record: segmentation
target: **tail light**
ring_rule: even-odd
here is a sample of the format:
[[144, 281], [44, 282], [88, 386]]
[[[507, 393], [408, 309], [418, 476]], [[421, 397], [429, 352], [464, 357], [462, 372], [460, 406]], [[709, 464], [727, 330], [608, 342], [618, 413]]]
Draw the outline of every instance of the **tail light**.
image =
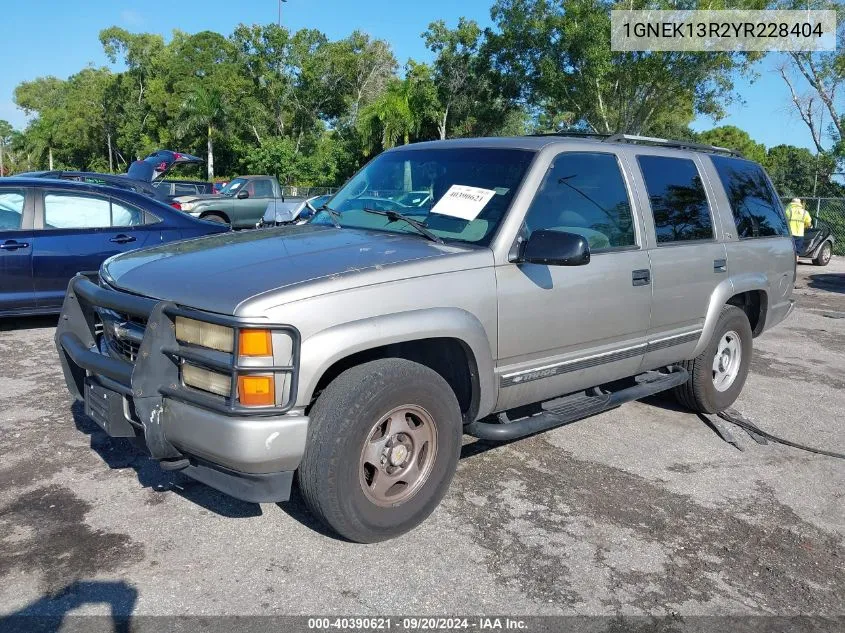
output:
[[175, 201], [170, 203], [170, 206], [175, 209], [181, 211], [182, 209], [181, 204], [178, 202]]

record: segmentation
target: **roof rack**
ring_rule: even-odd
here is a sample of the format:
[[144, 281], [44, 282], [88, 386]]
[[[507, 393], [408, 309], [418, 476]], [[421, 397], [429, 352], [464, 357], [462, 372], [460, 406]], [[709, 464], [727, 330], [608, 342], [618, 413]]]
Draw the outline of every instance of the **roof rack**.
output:
[[564, 137], [587, 138], [594, 138], [607, 139], [612, 135], [608, 134], [584, 131], [562, 131], [560, 132], [533, 133], [526, 136], [533, 137]]
[[743, 158], [742, 153], [733, 149], [717, 146], [685, 141], [674, 140], [652, 137], [624, 134], [616, 134], [604, 137], [604, 142], [642, 144], [682, 149], [686, 149], [709, 152], [728, 155]]

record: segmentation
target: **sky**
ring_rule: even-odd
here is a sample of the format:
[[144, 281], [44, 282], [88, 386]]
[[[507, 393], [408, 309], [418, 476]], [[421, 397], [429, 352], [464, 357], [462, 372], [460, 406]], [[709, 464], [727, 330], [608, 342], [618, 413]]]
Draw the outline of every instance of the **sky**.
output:
[[[46, 75], [65, 78], [89, 64], [97, 66], [109, 65], [98, 39], [99, 31], [114, 24], [134, 32], [153, 32], [168, 36], [174, 28], [189, 32], [211, 30], [229, 35], [239, 23], [266, 23], [278, 20], [278, 3], [274, 0], [177, 0], [173, 2], [142, 2], [135, 0], [84, 0], [77, 2], [62, 0], [3, 0], [3, 35], [0, 39], [0, 119], [5, 119], [20, 129], [26, 124], [26, 117], [13, 103], [14, 87], [21, 82]], [[288, 29], [317, 28], [333, 39], [339, 39], [358, 29], [390, 42], [401, 65], [409, 58], [425, 61], [431, 58], [420, 36], [430, 21], [444, 19], [452, 27], [462, 15], [474, 19], [484, 26], [490, 25], [489, 10], [492, 0], [289, 0], [281, 6], [283, 23]], [[696, 119], [692, 128], [701, 131], [717, 125], [735, 125], [749, 132], [752, 138], [769, 146], [785, 143], [813, 148], [809, 133], [792, 108], [788, 90], [774, 69], [775, 61], [766, 59], [758, 67], [759, 79], [752, 83], [741, 81], [736, 85], [740, 100], [728, 108], [728, 116], [717, 123], [708, 118]]]

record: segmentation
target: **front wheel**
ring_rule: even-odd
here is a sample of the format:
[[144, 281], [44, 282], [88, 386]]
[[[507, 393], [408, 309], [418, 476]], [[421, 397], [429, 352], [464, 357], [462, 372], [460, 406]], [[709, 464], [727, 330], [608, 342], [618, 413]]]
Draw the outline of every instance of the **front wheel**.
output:
[[229, 224], [228, 220], [221, 214], [215, 213], [210, 213], [201, 217], [201, 219], [211, 222], [222, 224]]
[[441, 376], [427, 367], [404, 359], [382, 359], [346, 370], [326, 387], [311, 410], [306, 450], [298, 472], [300, 489], [311, 512], [330, 528], [351, 541], [368, 543], [381, 541], [401, 535], [419, 525], [437, 506], [446, 492], [456, 469], [462, 441], [462, 419], [459, 405], [453, 391]]
[[817, 266], [827, 266], [831, 260], [832, 252], [832, 246], [830, 241], [826, 241], [822, 246], [817, 256], [813, 260], [813, 264]]
[[706, 348], [697, 358], [679, 364], [687, 369], [690, 377], [687, 382], [674, 389], [674, 393], [679, 403], [693, 411], [710, 414], [719, 412], [731, 406], [739, 396], [746, 380], [750, 365], [752, 353], [752, 332], [746, 312], [735, 306], [727, 305], [722, 308], [716, 327]]

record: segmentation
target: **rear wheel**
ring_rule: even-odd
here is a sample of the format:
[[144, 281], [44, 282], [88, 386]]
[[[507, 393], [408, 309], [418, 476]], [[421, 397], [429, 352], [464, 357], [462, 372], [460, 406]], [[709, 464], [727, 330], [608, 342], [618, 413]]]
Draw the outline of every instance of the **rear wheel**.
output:
[[817, 266], [827, 266], [831, 260], [832, 252], [832, 245], [830, 241], [826, 241], [822, 246], [817, 256], [813, 260], [813, 264]]
[[673, 390], [680, 404], [694, 411], [704, 413], [716, 413], [725, 409], [733, 404], [741, 392], [747, 377], [752, 354], [752, 333], [748, 318], [744, 311], [735, 306], [725, 305], [722, 310], [709, 343], [701, 355], [694, 359], [679, 364], [687, 369], [690, 376], [687, 382]]
[[462, 419], [459, 405], [453, 391], [440, 375], [423, 365], [402, 359], [382, 359], [346, 370], [326, 387], [311, 410], [306, 449], [298, 474], [300, 488], [307, 505], [315, 516], [342, 536], [355, 542], [376, 542], [395, 537], [416, 527], [435, 509], [447, 490], [457, 466], [462, 441]]

